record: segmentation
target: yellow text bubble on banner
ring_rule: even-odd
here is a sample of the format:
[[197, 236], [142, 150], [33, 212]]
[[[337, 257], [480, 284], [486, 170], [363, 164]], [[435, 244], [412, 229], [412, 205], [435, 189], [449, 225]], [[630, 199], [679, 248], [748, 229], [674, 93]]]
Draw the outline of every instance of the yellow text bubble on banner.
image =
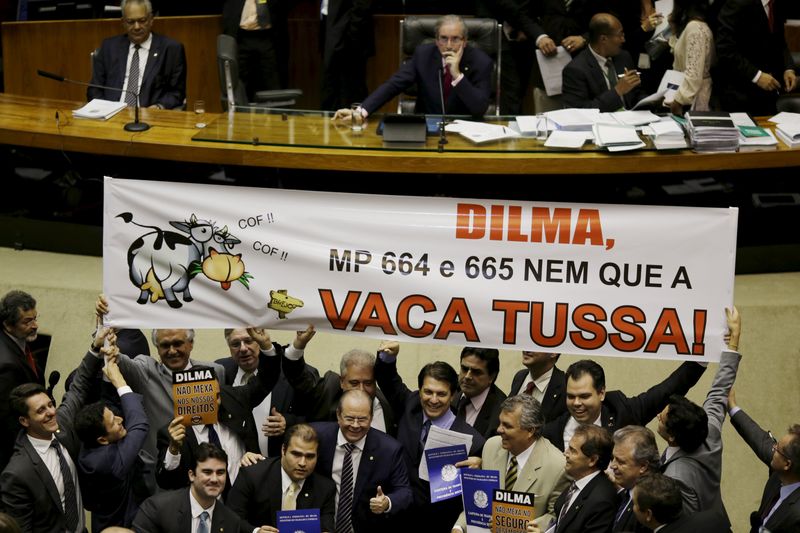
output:
[[521, 492], [499, 490], [495, 490], [492, 506], [491, 529], [492, 533], [527, 533], [527, 523], [535, 518], [534, 503], [534, 495], [529, 493]]
[[219, 383], [213, 368], [205, 367], [194, 367], [189, 370], [174, 372], [172, 389], [173, 395], [175, 417], [183, 417], [183, 425], [202, 425], [217, 423], [218, 411]]

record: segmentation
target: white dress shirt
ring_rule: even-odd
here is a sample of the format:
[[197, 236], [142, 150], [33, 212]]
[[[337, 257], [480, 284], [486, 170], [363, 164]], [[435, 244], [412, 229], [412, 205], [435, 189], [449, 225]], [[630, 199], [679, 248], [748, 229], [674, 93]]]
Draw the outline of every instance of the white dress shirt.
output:
[[204, 512], [208, 512], [207, 527], [208, 532], [212, 531], [211, 527], [216, 501], [208, 508], [204, 509], [201, 505], [195, 498], [190, 488], [189, 492], [190, 498], [190, 507], [192, 519], [191, 533], [196, 533], [200, 522], [200, 515]]
[[135, 49], [135, 45], [133, 43], [129, 43], [129, 50], [126, 62], [125, 75], [123, 86], [119, 101], [124, 102], [126, 99], [126, 90], [132, 90], [137, 93], [140, 91], [145, 71], [147, 61], [152, 43], [153, 38], [151, 33], [145, 41], [139, 45], [139, 77], [137, 86], [133, 88], [128, 87], [130, 68], [131, 63]]
[[[39, 439], [27, 434], [27, 437], [34, 448], [41, 458], [52, 478], [58, 491], [62, 510], [64, 509], [65, 501], [65, 492], [64, 481], [57, 452], [50, 446], [54, 436], [47, 440]], [[77, 475], [76, 466], [66, 448], [61, 445], [61, 451], [68, 465], [71, 472], [76, 493], [76, 502], [79, 510], [78, 515], [79, 520], [76, 532], [82, 532], [85, 527], [85, 519], [79, 483]]]
[[[337, 434], [337, 443], [334, 455], [332, 467], [331, 477], [335, 483], [336, 487], [336, 498], [335, 505], [338, 510], [341, 479], [344, 458], [346, 451], [344, 447], [348, 442], [344, 437], [340, 429]], [[353, 470], [353, 488], [356, 484], [358, 470], [364, 447], [366, 436], [352, 444], [356, 445], [351, 452], [351, 458]]]

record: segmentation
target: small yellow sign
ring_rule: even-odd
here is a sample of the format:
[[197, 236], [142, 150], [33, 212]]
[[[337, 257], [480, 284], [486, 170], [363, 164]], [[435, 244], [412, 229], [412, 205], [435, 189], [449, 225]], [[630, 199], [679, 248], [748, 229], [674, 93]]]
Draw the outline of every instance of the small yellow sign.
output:
[[188, 370], [174, 372], [172, 389], [174, 403], [175, 417], [183, 417], [183, 422], [185, 426], [215, 424], [218, 418], [219, 394], [219, 383], [213, 368], [195, 366]]

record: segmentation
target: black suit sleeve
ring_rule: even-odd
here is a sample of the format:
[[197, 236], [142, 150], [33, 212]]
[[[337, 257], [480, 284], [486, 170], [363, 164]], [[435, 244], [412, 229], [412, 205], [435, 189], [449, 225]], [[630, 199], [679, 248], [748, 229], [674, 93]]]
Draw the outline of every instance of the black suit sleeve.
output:
[[167, 109], [172, 109], [180, 107], [184, 104], [186, 93], [186, 78], [187, 74], [186, 61], [184, 46], [180, 43], [173, 41], [165, 50], [164, 64], [165, 68], [163, 73], [159, 73], [155, 81], [156, 89], [159, 95], [154, 101], [149, 102], [149, 105], [159, 104]]
[[644, 425], [650, 422], [667, 404], [669, 398], [672, 394], [685, 395], [697, 382], [705, 371], [705, 367], [695, 362], [688, 361], [681, 364], [668, 378], [639, 395], [630, 399], [628, 404], [631, 410], [632, 420], [628, 423]]

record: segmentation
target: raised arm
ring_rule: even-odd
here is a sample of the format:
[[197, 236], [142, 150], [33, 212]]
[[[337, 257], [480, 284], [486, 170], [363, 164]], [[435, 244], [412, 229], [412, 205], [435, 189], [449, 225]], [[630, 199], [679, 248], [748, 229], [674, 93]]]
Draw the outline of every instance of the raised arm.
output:
[[738, 310], [734, 306], [733, 310], [725, 309], [728, 327], [728, 334], [726, 335], [727, 349], [721, 356], [720, 365], [715, 376], [703, 406], [709, 420], [709, 424], [720, 430], [724, 421], [726, 413], [728, 394], [732, 387], [736, 377], [741, 356], [737, 351], [741, 332], [741, 320]]

